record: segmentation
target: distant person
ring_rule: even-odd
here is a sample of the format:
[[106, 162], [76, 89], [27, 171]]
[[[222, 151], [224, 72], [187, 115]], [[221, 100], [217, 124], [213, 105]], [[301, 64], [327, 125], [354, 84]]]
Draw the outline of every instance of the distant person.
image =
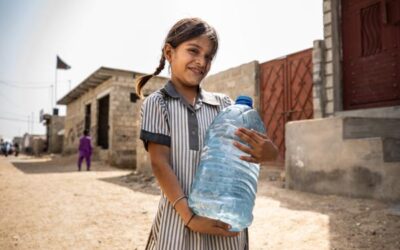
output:
[[6, 154], [5, 151], [5, 145], [3, 139], [0, 139], [0, 153], [5, 155]]
[[8, 155], [10, 151], [10, 146], [9, 142], [6, 141], [2, 143], [2, 151], [6, 158], [7, 156], [8, 158]]
[[19, 145], [16, 141], [14, 144], [14, 152], [16, 157], [18, 157], [19, 153]]
[[80, 139], [79, 146], [79, 150], [78, 167], [78, 171], [81, 171], [81, 165], [84, 158], [86, 161], [87, 172], [88, 171], [90, 171], [91, 156], [92, 152], [91, 139], [89, 135], [89, 130], [85, 129], [83, 135]]

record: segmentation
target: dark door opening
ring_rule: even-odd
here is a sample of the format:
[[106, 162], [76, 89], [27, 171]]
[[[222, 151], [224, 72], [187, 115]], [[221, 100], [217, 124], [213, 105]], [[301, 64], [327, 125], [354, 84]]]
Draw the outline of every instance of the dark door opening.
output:
[[85, 123], [84, 127], [86, 131], [87, 130], [90, 131], [91, 123], [91, 104], [87, 104], [85, 107]]
[[98, 136], [97, 141], [97, 145], [102, 147], [104, 149], [108, 149], [109, 144], [108, 142], [109, 122], [109, 95], [108, 95], [98, 100], [98, 129], [97, 134]]

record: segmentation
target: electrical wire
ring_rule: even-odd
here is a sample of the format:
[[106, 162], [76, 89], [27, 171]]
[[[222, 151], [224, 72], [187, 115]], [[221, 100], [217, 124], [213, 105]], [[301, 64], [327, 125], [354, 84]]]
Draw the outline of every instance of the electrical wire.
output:
[[52, 87], [52, 85], [39, 85], [41, 86], [37, 85], [36, 86], [30, 85], [23, 85], [13, 84], [3, 81], [0, 80], [0, 84], [5, 85], [9, 87], [20, 88], [39, 89], [47, 89]]
[[22, 122], [26, 123], [27, 122], [32, 122], [38, 124], [40, 124], [40, 122], [29, 120], [27, 120], [15, 118], [6, 117], [0, 116], [0, 120], [6, 120], [11, 121]]

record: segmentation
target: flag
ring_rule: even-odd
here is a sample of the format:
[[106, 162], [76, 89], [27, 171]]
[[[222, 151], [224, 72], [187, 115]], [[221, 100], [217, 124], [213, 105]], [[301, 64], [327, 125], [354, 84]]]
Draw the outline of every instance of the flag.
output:
[[62, 69], [67, 70], [71, 68], [70, 66], [65, 63], [65, 62], [61, 60], [61, 59], [57, 54], [57, 64], [56, 68], [58, 69]]

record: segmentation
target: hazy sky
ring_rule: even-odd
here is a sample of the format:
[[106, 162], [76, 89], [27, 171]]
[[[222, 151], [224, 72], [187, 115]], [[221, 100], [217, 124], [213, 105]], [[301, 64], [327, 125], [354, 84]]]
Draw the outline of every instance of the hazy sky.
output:
[[[311, 47], [313, 40], [322, 39], [323, 33], [322, 0], [200, 0], [196, 1], [186, 0], [51, 0], [0, 0], [0, 136], [11, 139], [26, 132], [45, 134], [45, 128], [39, 121], [39, 111], [51, 112], [51, 86], [55, 81], [55, 67], [57, 54], [73, 68], [69, 70], [58, 70], [58, 100], [69, 91], [69, 85], [73, 88], [101, 66], [150, 73], [154, 71], [160, 59], [162, 43], [170, 27], [179, 19], [193, 16], [200, 17], [216, 28], [220, 38], [220, 48], [209, 75], [255, 60], [264, 62]], [[165, 69], [160, 75], [169, 76]], [[27, 122], [33, 118], [33, 127]], [[61, 114], [65, 114], [65, 109], [61, 108]]]

